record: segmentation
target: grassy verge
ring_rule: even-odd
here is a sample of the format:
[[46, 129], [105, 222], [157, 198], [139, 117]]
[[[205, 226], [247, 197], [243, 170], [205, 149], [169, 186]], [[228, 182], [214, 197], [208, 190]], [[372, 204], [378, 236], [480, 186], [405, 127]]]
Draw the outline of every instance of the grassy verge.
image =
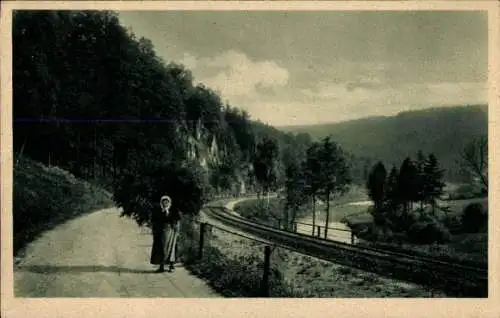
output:
[[24, 247], [45, 231], [74, 217], [103, 208], [112, 207], [114, 204], [110, 193], [88, 182], [77, 179], [72, 174], [57, 167], [49, 167], [24, 157], [14, 169], [13, 188], [14, 256], [22, 256]]
[[[250, 220], [272, 226], [278, 226], [278, 224], [283, 218], [285, 203], [284, 199], [274, 197], [269, 199], [269, 206], [265, 199], [251, 199], [243, 201], [235, 205], [234, 210], [243, 217], [244, 217]], [[297, 220], [302, 217], [307, 215], [308, 211], [307, 208], [303, 207], [297, 213]]]
[[[363, 271], [349, 268], [280, 248], [275, 248], [272, 253], [271, 260], [270, 291], [270, 297], [432, 297], [446, 297], [443, 293], [432, 291], [421, 286], [385, 278]], [[180, 242], [180, 250], [181, 258], [187, 268], [195, 275], [206, 280], [216, 291], [227, 297], [258, 297], [262, 276], [263, 252], [264, 248], [263, 244], [222, 231], [214, 228], [206, 243], [202, 260], [197, 260], [199, 229], [196, 223], [185, 220], [182, 226]]]
[[[179, 253], [181, 260], [189, 271], [195, 275], [207, 281], [214, 290], [226, 297], [259, 297], [262, 277], [263, 255], [263, 247], [252, 241], [238, 238], [229, 234], [217, 232], [214, 228], [211, 234], [207, 234], [202, 259], [198, 259], [199, 225], [192, 219], [184, 219], [181, 225]], [[272, 297], [298, 297], [283, 279], [276, 258], [273, 257], [269, 279], [270, 293]]]

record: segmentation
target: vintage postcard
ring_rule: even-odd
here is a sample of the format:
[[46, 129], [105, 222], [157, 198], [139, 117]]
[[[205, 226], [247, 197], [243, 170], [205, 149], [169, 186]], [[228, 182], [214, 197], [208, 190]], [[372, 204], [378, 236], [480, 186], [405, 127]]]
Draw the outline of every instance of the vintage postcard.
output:
[[1, 4], [2, 40], [2, 135], [2, 313], [5, 317], [46, 316], [93, 317], [97, 316], [260, 317], [266, 316], [295, 317], [324, 316], [369, 317], [433, 316], [498, 317], [498, 233], [496, 164], [498, 104], [499, 8], [496, 1], [299, 1], [244, 2], [200, 1], [6, 1]]

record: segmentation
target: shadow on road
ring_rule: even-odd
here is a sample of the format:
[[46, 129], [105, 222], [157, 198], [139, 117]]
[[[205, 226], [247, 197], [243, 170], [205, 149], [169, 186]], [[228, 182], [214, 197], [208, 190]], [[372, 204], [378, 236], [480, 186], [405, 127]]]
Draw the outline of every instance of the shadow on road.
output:
[[33, 265], [31, 266], [22, 266], [16, 269], [16, 271], [27, 271], [35, 273], [47, 274], [52, 273], [84, 273], [99, 272], [122, 273], [134, 273], [141, 274], [154, 273], [155, 269], [149, 270], [131, 269], [127, 268], [123, 268], [116, 266], [110, 266], [90, 265], [80, 266], [76, 265], [74, 266], [66, 266], [44, 265]]

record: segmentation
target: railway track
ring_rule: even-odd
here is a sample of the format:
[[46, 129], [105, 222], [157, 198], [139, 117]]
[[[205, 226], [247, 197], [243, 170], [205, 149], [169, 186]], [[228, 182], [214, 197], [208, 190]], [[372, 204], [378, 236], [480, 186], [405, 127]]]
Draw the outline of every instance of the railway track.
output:
[[442, 290], [451, 296], [458, 297], [487, 297], [488, 291], [488, 273], [486, 269], [479, 268], [438, 260], [431, 258], [373, 248], [364, 247], [312, 237], [304, 234], [285, 231], [250, 221], [240, 216], [228, 213], [226, 207], [210, 205], [204, 208], [206, 215], [211, 218], [229, 226], [260, 237], [272, 242], [278, 246], [293, 250], [311, 256], [334, 262], [339, 264], [372, 272], [388, 277], [408, 281]]

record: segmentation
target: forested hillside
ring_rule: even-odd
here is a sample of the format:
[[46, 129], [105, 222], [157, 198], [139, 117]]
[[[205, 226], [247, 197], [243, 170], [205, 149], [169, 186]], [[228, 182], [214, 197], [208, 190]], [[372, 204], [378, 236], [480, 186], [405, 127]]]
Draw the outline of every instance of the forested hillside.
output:
[[403, 112], [393, 117], [371, 117], [339, 123], [303, 126], [280, 127], [282, 131], [290, 132], [309, 133], [314, 140], [330, 135], [348, 151], [355, 155], [368, 157], [383, 161], [387, 165], [399, 165], [404, 158], [415, 155], [418, 150], [428, 153], [434, 153], [446, 170], [446, 177], [453, 180], [460, 179], [459, 153], [468, 142], [480, 136], [487, 136], [488, 130], [488, 110], [487, 105], [474, 105], [440, 108], [433, 108], [424, 110]]
[[153, 43], [145, 38], [139, 38], [122, 26], [117, 13], [101, 11], [18, 11], [13, 14], [13, 122], [15, 164], [25, 156], [48, 165], [67, 169], [77, 177], [98, 182], [114, 192], [115, 201], [140, 223], [145, 222], [145, 213], [161, 192], [168, 192], [174, 197], [183, 197], [184, 206], [177, 206], [187, 213], [197, 211], [203, 200], [216, 193], [253, 189], [255, 185], [256, 148], [264, 139], [276, 144], [279, 152], [273, 163], [273, 172], [277, 177], [272, 187], [277, 187], [284, 177], [285, 158], [301, 158], [310, 141], [308, 136], [287, 134], [251, 119], [249, 114], [233, 105], [223, 103], [219, 95], [208, 87], [195, 85], [191, 72], [182, 65], [161, 59], [155, 52]]

